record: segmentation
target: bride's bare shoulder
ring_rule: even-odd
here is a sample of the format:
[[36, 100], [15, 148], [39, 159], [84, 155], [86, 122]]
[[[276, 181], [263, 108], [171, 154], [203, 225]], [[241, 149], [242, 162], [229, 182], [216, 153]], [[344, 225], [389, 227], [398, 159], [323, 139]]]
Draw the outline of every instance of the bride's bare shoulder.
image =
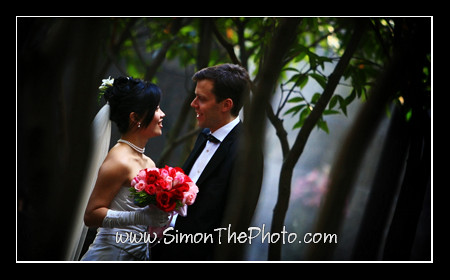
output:
[[121, 147], [115, 146], [109, 151], [102, 165], [105, 166], [105, 165], [117, 171], [119, 170], [123, 170], [124, 172], [128, 171], [130, 167], [129, 160], [129, 155], [128, 155], [126, 150]]
[[155, 162], [149, 157], [145, 155], [143, 157], [145, 168], [152, 168], [156, 167]]
[[146, 168], [156, 167], [154, 161], [146, 155], [137, 155], [134, 153], [130, 153], [130, 149], [125, 146], [119, 145], [115, 145], [109, 152], [105, 160], [105, 163], [108, 162], [108, 164], [115, 165], [122, 168], [134, 173], [138, 170]]

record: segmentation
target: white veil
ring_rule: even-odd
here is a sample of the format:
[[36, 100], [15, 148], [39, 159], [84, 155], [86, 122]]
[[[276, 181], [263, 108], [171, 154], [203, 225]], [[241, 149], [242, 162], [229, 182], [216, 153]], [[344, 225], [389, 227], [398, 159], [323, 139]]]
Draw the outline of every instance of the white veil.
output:
[[110, 109], [109, 103], [108, 103], [102, 107], [95, 117], [92, 124], [92, 136], [93, 134], [92, 144], [93, 148], [91, 154], [89, 165], [81, 192], [79, 207], [75, 215], [75, 218], [72, 225], [71, 235], [67, 249], [65, 259], [71, 261], [78, 261], [88, 229], [84, 224], [84, 212], [89, 198], [97, 178], [98, 171], [108, 152], [110, 143], [111, 132]]

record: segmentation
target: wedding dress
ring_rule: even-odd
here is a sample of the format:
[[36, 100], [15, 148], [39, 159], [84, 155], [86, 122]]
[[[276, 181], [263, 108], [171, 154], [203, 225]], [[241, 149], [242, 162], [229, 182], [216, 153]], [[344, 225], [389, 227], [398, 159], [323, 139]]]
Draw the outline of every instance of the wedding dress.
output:
[[[81, 261], [144, 261], [149, 259], [148, 248], [147, 243], [140, 239], [147, 230], [147, 226], [128, 226], [121, 228], [107, 228], [99, 227], [94, 241], [90, 246], [86, 254], [82, 257]], [[109, 208], [112, 210], [123, 211], [135, 211], [141, 209], [133, 203], [133, 199], [130, 196], [129, 187], [123, 186], [113, 200]], [[136, 238], [128, 238], [133, 236]], [[120, 236], [123, 238], [118, 238]]]

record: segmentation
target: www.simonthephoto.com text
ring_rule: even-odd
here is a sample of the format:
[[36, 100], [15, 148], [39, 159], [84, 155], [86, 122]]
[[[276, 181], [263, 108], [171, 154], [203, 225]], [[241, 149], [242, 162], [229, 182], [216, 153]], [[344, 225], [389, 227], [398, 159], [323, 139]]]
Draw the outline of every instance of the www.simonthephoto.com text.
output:
[[137, 234], [130, 232], [116, 232], [116, 243], [150, 243], [148, 244], [161, 243], [167, 244], [176, 243], [215, 243], [219, 244], [230, 243], [245, 243], [252, 244], [252, 242], [259, 241], [262, 243], [271, 243], [282, 242], [282, 244], [299, 243], [333, 243], [337, 244], [338, 238], [337, 233], [312, 233], [298, 234], [294, 232], [288, 232], [284, 225], [282, 231], [272, 233], [266, 230], [266, 225], [264, 224], [260, 227], [249, 227], [247, 231], [237, 232], [231, 230], [231, 226], [213, 229], [217, 234], [207, 233], [182, 233], [172, 227], [169, 227], [163, 231], [163, 238], [158, 238], [156, 233], [151, 234], [146, 232]]

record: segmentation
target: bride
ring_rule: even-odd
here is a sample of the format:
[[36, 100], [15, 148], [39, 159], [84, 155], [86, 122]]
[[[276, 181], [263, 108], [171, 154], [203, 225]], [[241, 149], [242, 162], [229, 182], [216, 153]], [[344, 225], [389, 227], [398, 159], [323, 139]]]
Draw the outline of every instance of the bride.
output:
[[118, 142], [108, 153], [99, 170], [96, 182], [85, 210], [84, 219], [85, 225], [89, 227], [99, 227], [95, 240], [81, 260], [86, 261], [100, 260], [111, 261], [148, 260], [148, 247], [146, 243], [126, 243], [116, 242], [116, 233], [142, 234], [147, 230], [147, 226], [158, 227], [168, 226], [169, 215], [155, 207], [139, 207], [134, 204], [129, 192], [130, 183], [141, 169], [155, 167], [155, 163], [143, 153], [148, 139], [162, 134], [162, 122], [165, 115], [159, 107], [161, 92], [159, 88], [154, 84], [137, 79], [121, 77], [114, 80], [105, 80], [100, 88], [107, 103], [104, 108], [109, 112], [109, 119], [117, 124], [121, 137]]

